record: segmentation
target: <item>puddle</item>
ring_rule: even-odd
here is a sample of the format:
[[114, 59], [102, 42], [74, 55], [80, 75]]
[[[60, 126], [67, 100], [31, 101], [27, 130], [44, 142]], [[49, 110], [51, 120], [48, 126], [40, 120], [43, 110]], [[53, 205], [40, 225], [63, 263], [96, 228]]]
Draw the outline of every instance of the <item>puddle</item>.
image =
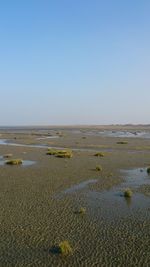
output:
[[53, 139], [57, 138], [61, 138], [58, 136], [45, 136], [38, 138], [35, 140], [41, 140], [52, 139], [55, 138]]
[[19, 147], [28, 147], [35, 148], [33, 147], [41, 148], [50, 147], [48, 146], [43, 144], [43, 145], [34, 144], [36, 145], [33, 144], [33, 145], [24, 144], [14, 143], [10, 141], [7, 139], [0, 139], [0, 145], [16, 146]]
[[7, 139], [0, 139], [0, 145], [7, 145]]
[[26, 166], [30, 166], [35, 164], [36, 162], [35, 161], [27, 160], [23, 160], [23, 164], [21, 165]]

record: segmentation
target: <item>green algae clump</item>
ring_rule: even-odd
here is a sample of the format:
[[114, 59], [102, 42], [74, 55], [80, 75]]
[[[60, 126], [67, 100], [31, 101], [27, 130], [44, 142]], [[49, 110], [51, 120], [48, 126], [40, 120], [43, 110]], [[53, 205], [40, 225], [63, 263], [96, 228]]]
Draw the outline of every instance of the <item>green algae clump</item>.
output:
[[118, 141], [117, 144], [128, 144], [128, 142], [126, 141]]
[[48, 149], [47, 153], [45, 154], [49, 155], [53, 155], [60, 158], [72, 158], [73, 154], [71, 150], [62, 150], [52, 149]]
[[147, 168], [147, 172], [150, 176], [150, 167]]
[[133, 193], [132, 194], [131, 188], [130, 190], [129, 188], [125, 190], [124, 193], [124, 197], [128, 197], [126, 198], [130, 197], [129, 198], [131, 197]]
[[96, 167], [96, 171], [102, 171], [102, 169], [101, 165], [97, 165]]
[[68, 241], [66, 240], [61, 242], [60, 242], [58, 246], [58, 247], [60, 254], [64, 255], [68, 255], [72, 253], [72, 249]]
[[104, 157], [105, 155], [105, 154], [101, 152], [96, 152], [98, 153], [94, 154], [94, 156], [99, 157]]
[[78, 214], [84, 215], [86, 212], [86, 208], [85, 207], [81, 207], [79, 208], [73, 213]]
[[58, 151], [58, 154], [57, 152], [56, 157], [63, 158], [72, 158], [73, 155], [71, 150], [70, 152], [68, 149], [68, 151], [66, 150], [61, 150], [63, 151]]
[[56, 155], [58, 151], [54, 149], [48, 149], [47, 153], [45, 154], [50, 155]]
[[14, 159], [6, 161], [6, 164], [11, 165], [19, 165], [23, 163], [24, 162], [20, 159]]

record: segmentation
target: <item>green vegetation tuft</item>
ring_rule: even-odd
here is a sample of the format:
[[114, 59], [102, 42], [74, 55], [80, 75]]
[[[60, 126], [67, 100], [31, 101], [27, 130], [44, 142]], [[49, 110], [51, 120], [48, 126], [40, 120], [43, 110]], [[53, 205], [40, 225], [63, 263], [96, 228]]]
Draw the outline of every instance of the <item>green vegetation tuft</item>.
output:
[[73, 154], [71, 150], [62, 150], [52, 149], [48, 149], [47, 153], [45, 154], [49, 155], [53, 155], [60, 158], [70, 158], [74, 155]]
[[63, 158], [72, 158], [73, 154], [72, 155], [72, 151], [67, 151], [63, 150], [65, 151], [59, 151], [56, 155], [56, 157]]
[[72, 253], [72, 249], [68, 241], [66, 240], [61, 242], [60, 242], [58, 246], [59, 250], [62, 255], [67, 255]]
[[128, 142], [126, 141], [118, 141], [117, 144], [128, 144]]
[[96, 171], [102, 171], [102, 169], [101, 165], [97, 165], [96, 167]]
[[147, 172], [150, 176], [150, 167], [147, 168]]
[[45, 154], [50, 155], [56, 155], [58, 151], [59, 150], [52, 149], [48, 149], [47, 153]]
[[96, 152], [98, 153], [94, 154], [94, 156], [99, 157], [104, 157], [106, 155], [102, 152]]
[[129, 188], [125, 190], [124, 193], [124, 197], [131, 197], [133, 193], [132, 194], [131, 188], [130, 190]]
[[86, 208], [82, 207], [81, 206], [77, 212], [79, 214], [85, 214], [86, 212]]
[[20, 159], [14, 159], [6, 161], [6, 164], [11, 165], [19, 165], [23, 163], [24, 162]]

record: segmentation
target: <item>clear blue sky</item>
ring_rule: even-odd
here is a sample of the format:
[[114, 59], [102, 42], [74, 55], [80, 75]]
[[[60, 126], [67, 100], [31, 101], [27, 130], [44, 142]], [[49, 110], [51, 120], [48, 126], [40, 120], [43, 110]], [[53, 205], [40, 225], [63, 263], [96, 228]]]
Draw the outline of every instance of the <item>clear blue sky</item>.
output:
[[123, 123], [150, 123], [150, 0], [144, 0], [31, 0], [0, 0], [0, 125], [26, 125], [75, 124], [100, 124]]

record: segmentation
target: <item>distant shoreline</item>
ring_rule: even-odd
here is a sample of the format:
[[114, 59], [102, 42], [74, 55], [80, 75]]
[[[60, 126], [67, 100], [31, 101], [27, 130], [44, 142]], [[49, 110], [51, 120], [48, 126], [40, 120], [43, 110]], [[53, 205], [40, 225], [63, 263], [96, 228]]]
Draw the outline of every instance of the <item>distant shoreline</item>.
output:
[[67, 124], [63, 125], [6, 125], [2, 125], [1, 124], [0, 129], [7, 129], [16, 128], [21, 129], [28, 128], [32, 129], [33, 128], [45, 128], [43, 129], [52, 128], [83, 128], [90, 128], [88, 127], [96, 128], [119, 127], [150, 127], [150, 124], [71, 124]]

